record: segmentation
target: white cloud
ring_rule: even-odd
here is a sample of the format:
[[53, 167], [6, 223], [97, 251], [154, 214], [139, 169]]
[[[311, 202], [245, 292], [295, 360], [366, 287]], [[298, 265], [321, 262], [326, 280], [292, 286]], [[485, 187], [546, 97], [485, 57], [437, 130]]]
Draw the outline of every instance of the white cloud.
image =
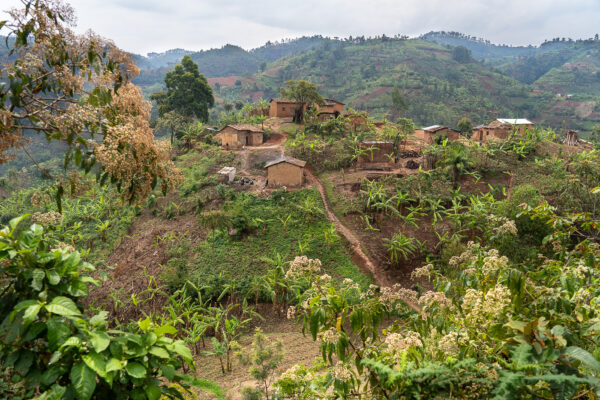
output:
[[[433, 30], [457, 31], [485, 38], [498, 43], [519, 44], [538, 44], [545, 39], [556, 37], [591, 37], [598, 31], [597, 22], [600, 18], [600, 3], [596, 0], [340, 0], [257, 0], [250, 2], [243, 0], [205, 0], [199, 1], [165, 0], [71, 0], [78, 16], [78, 29], [84, 31], [90, 28], [100, 34], [110, 38], [126, 50], [142, 53], [165, 50], [177, 47], [196, 50], [219, 47], [229, 42], [249, 49], [259, 46], [268, 40], [318, 34], [333, 36], [396, 34], [416, 35]], [[18, 0], [4, 0], [9, 5], [18, 4]]]

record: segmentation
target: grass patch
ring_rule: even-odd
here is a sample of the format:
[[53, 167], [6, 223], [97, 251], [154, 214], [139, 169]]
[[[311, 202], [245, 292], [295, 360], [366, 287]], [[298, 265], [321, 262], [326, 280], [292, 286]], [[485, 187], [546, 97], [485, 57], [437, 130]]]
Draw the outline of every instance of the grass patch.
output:
[[[227, 276], [241, 281], [250, 280], [257, 275], [263, 274], [271, 267], [265, 258], [275, 258], [279, 256], [288, 262], [298, 255], [321, 259], [324, 272], [336, 279], [350, 278], [365, 287], [372, 281], [361, 272], [346, 252], [340, 238], [333, 234], [332, 225], [325, 216], [323, 205], [318, 192], [314, 188], [291, 192], [275, 192], [271, 198], [264, 199], [248, 194], [241, 194], [225, 205], [225, 211], [237, 232], [225, 228], [213, 230], [208, 236], [207, 240], [182, 253], [179, 262], [171, 260], [167, 275], [176, 280], [190, 279], [208, 282], [216, 276]], [[168, 286], [176, 287], [178, 283], [171, 281]]]

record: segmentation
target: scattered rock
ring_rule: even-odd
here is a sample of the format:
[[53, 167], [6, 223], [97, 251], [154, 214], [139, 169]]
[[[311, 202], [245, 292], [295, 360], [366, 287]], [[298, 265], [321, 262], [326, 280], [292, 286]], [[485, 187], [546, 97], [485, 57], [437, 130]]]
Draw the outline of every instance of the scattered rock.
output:
[[420, 156], [421, 155], [417, 152], [412, 150], [408, 150], [400, 153], [399, 156], [401, 158], [416, 158]]
[[406, 168], [411, 169], [418, 169], [419, 167], [419, 163], [418, 163], [413, 160], [409, 160], [405, 165]]

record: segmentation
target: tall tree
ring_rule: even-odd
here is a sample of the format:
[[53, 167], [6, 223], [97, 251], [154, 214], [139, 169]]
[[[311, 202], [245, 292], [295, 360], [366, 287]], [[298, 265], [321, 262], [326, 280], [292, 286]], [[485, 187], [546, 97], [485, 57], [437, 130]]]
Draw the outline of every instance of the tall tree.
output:
[[177, 64], [174, 69], [166, 74], [165, 79], [165, 83], [167, 88], [167, 92], [159, 92], [151, 94], [151, 99], [157, 101], [159, 116], [161, 117], [168, 112], [174, 111], [186, 117], [195, 118], [203, 122], [208, 121], [208, 109], [214, 105], [214, 98], [212, 90], [204, 76], [199, 72], [197, 64], [193, 61], [189, 55], [185, 55], [182, 60], [181, 64]]
[[[114, 44], [90, 32], [83, 36], [76, 35], [72, 30], [76, 18], [71, 7], [59, 1], [50, 0], [24, 1], [24, 8], [9, 11], [9, 20], [0, 23], [15, 40], [8, 42], [12, 56], [0, 66], [1, 74], [10, 84], [0, 85], [0, 163], [8, 161], [23, 144], [25, 131], [42, 134], [49, 140], [61, 140], [69, 145], [65, 155], [65, 166], [73, 163], [88, 172], [97, 162], [100, 166], [99, 177], [117, 184], [126, 200], [141, 201], [148, 195], [156, 183], [160, 180], [165, 191], [180, 180], [169, 157], [169, 148], [154, 142], [154, 136], [149, 124], [151, 104], [143, 100], [141, 93], [130, 81], [139, 72], [130, 55], [116, 48]], [[59, 183], [57, 201], [63, 190]]]
[[398, 117], [401, 113], [402, 111], [406, 110], [407, 106], [405, 100], [397, 86], [395, 86], [390, 93], [392, 101], [393, 118], [394, 118]]
[[285, 86], [280, 89], [281, 96], [285, 98], [296, 100], [297, 104], [296, 105], [293, 121], [300, 124], [304, 118], [304, 113], [307, 106], [314, 104], [322, 105], [324, 101], [321, 95], [318, 93], [317, 86], [313, 83], [303, 80], [296, 81], [294, 80], [285, 81]]
[[459, 131], [464, 135], [466, 135], [472, 133], [472, 130], [473, 126], [472, 122], [469, 118], [465, 117], [458, 122], [457, 126]]

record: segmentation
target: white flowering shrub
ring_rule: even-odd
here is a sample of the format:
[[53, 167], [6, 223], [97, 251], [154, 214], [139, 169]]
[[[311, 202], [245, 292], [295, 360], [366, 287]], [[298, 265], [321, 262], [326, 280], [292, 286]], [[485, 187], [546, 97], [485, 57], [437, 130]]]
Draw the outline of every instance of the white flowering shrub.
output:
[[[397, 286], [381, 288], [373, 285], [363, 291], [349, 279], [336, 283], [309, 265], [321, 264], [315, 260], [304, 260], [302, 268], [294, 267], [288, 277], [312, 281], [311, 287], [298, 296], [298, 304], [289, 308], [288, 317], [297, 319], [307, 333], [320, 344], [322, 357], [313, 367], [296, 366], [282, 375], [276, 386], [283, 398], [468, 398], [472, 399], [573, 398], [599, 398], [600, 386], [600, 246], [592, 240], [597, 221], [579, 216], [559, 217], [548, 206], [524, 210], [532, 218], [554, 226], [554, 232], [546, 238], [547, 249], [535, 259], [519, 265], [489, 246], [493, 235], [517, 236], [514, 221], [504, 217], [493, 217], [482, 244], [469, 241], [463, 254], [452, 257], [443, 271], [453, 270], [444, 276], [432, 263], [416, 269], [412, 276], [430, 279], [433, 289], [422, 293]], [[573, 232], [580, 232], [584, 238], [573, 245]]]

